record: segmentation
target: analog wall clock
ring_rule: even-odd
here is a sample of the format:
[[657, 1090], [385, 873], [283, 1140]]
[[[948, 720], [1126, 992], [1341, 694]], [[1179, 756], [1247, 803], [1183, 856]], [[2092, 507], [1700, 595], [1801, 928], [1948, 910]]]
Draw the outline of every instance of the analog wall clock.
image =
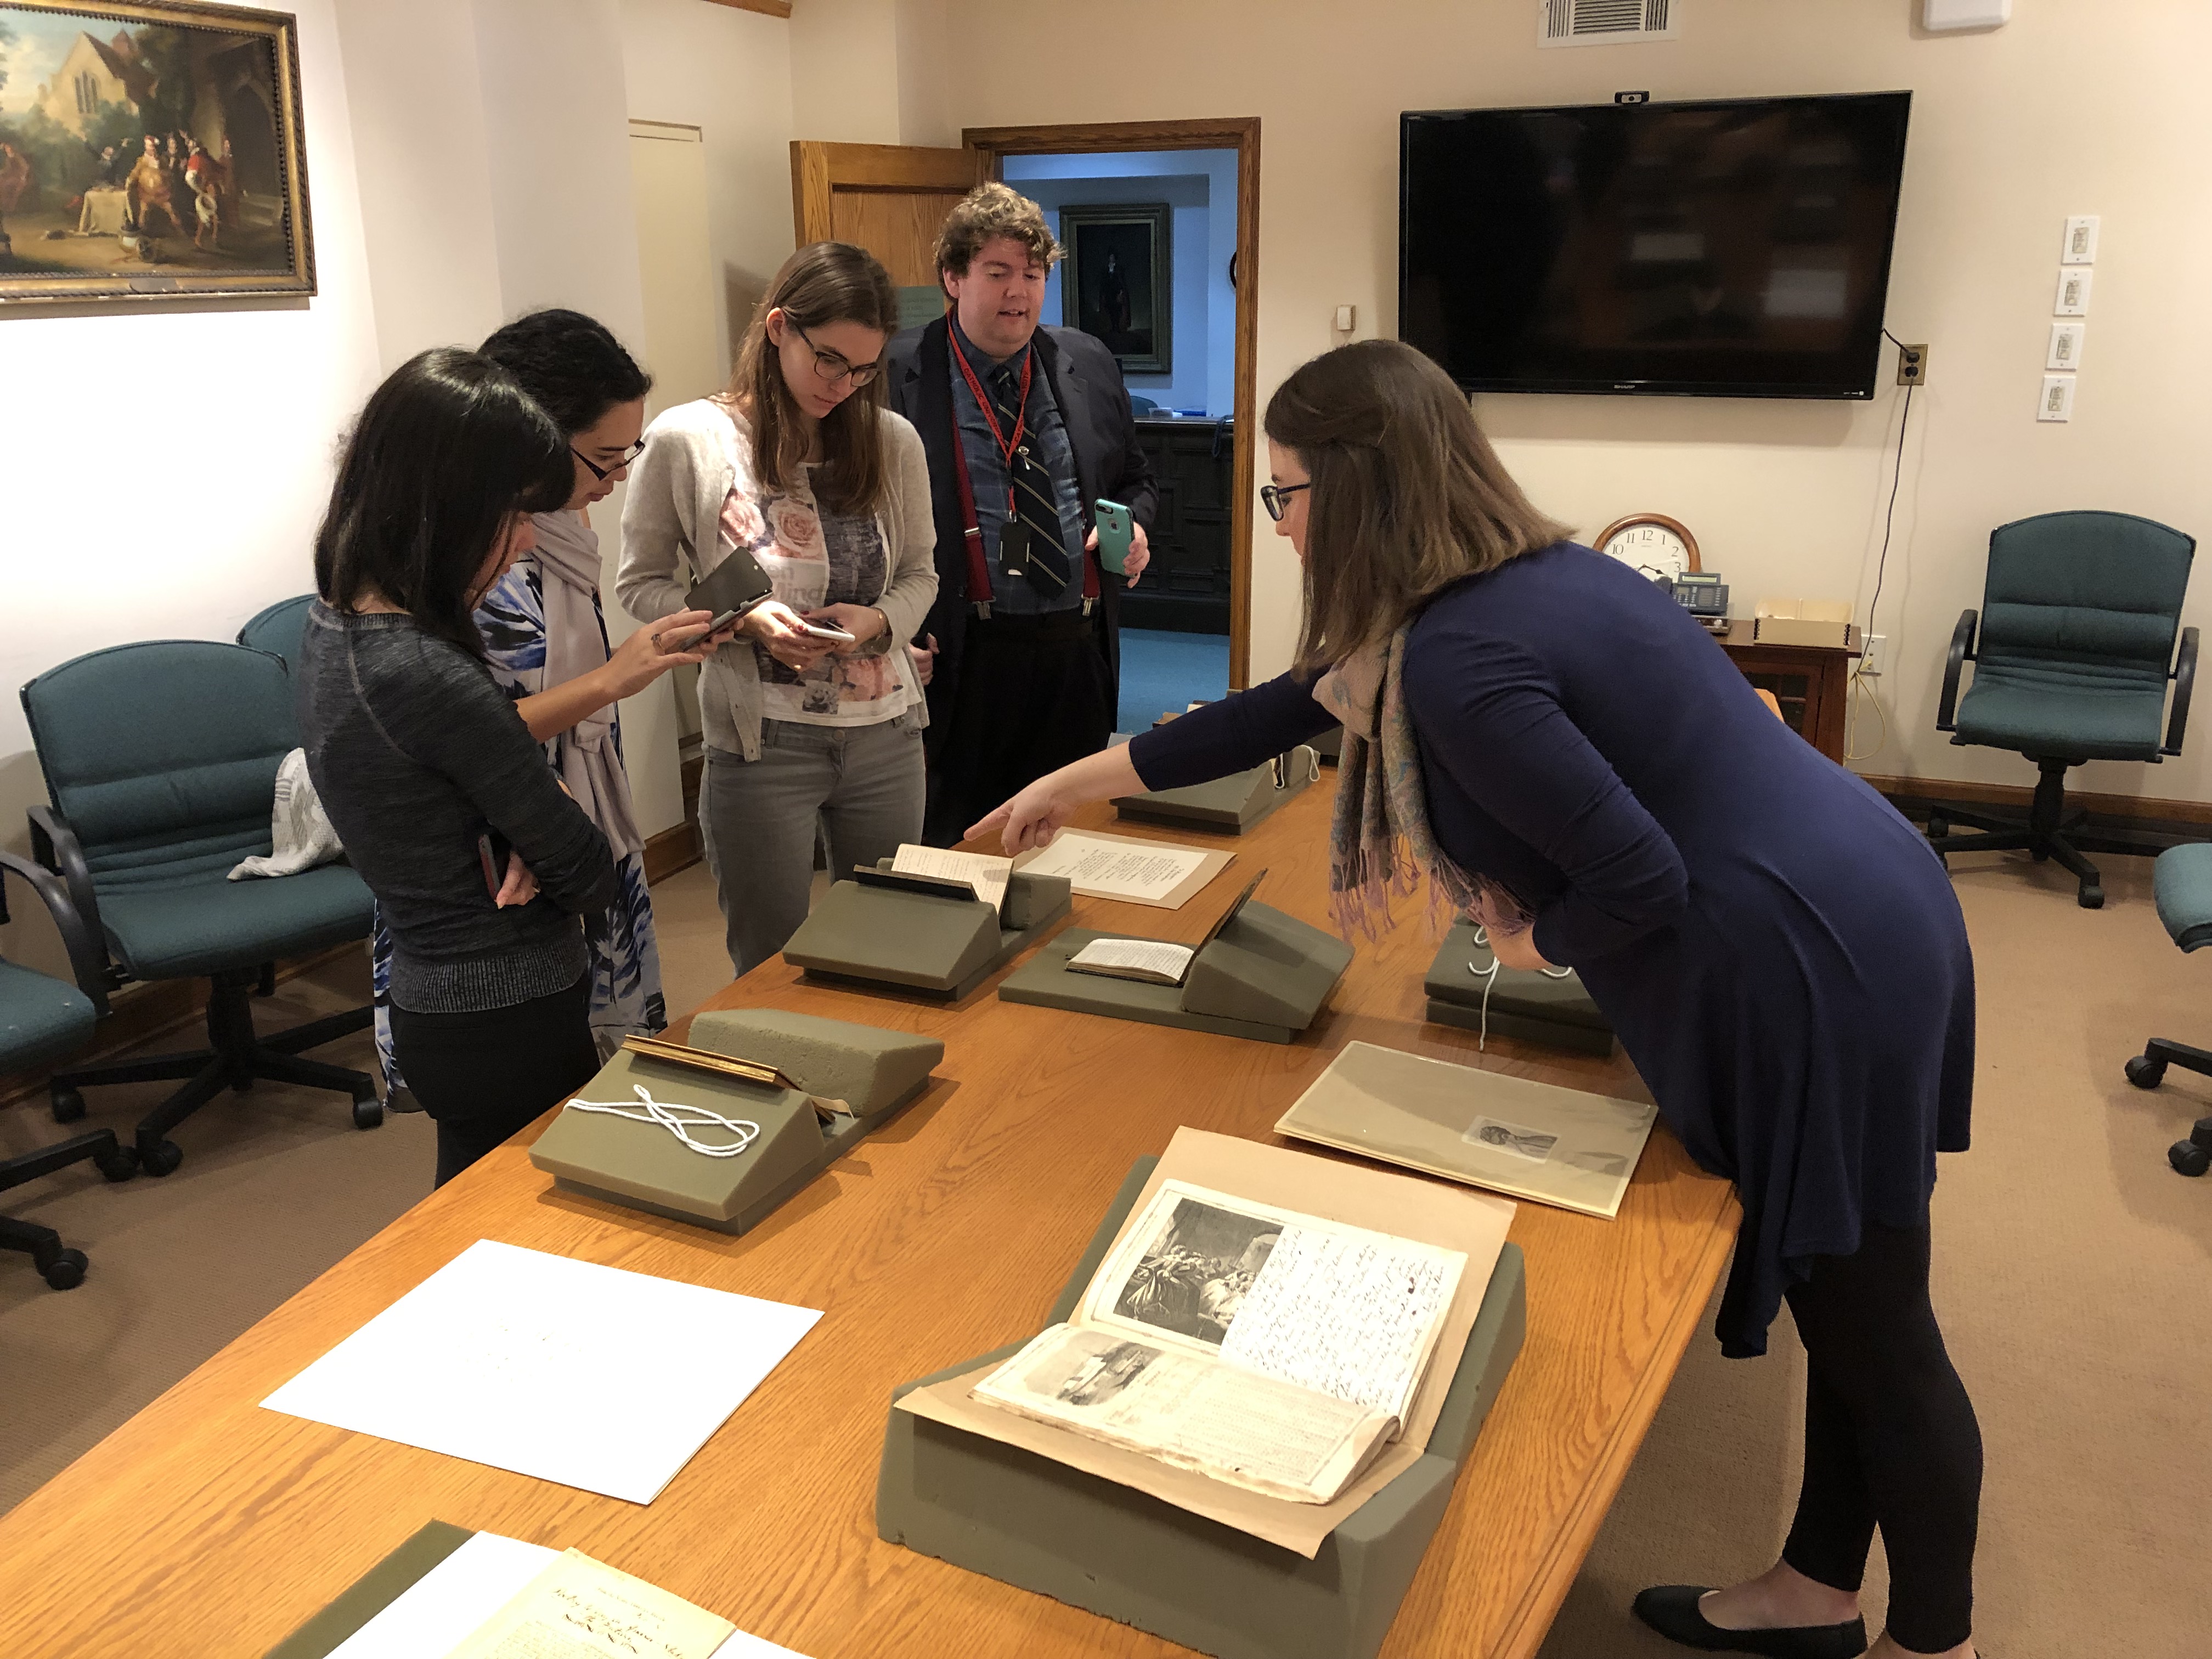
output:
[[1638, 513], [1621, 518], [1603, 530], [1592, 545], [1656, 581], [1671, 582], [1682, 574], [1701, 571], [1698, 545], [1691, 532], [1676, 520], [1655, 513]]

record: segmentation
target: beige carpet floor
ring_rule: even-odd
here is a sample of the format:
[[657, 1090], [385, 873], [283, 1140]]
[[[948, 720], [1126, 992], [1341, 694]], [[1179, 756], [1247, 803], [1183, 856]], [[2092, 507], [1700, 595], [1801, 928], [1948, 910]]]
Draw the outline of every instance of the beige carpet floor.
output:
[[[2166, 1169], [2162, 1149], [2212, 1107], [2212, 1081], [2174, 1072], [2154, 1094], [2126, 1085], [2120, 1066], [2153, 1033], [2212, 1044], [2212, 956], [2184, 957], [2169, 944], [2151, 908], [2148, 861], [2106, 859], [2107, 907], [2081, 912], [2063, 875], [2013, 859], [1954, 860], [1978, 955], [1981, 1017], [1975, 1151], [1945, 1161], [1936, 1202], [1936, 1305], [1980, 1414], [1989, 1457], [1978, 1576], [1981, 1641], [1995, 1659], [2205, 1659], [2212, 1651], [2206, 1565], [2212, 1555], [2212, 1180], [2189, 1182]], [[0, 1256], [0, 1510], [10, 1505], [428, 1191], [431, 1127], [418, 1115], [394, 1116], [373, 1133], [353, 1130], [343, 1100], [266, 1085], [213, 1103], [175, 1134], [187, 1161], [175, 1176], [110, 1188], [88, 1165], [7, 1195], [9, 1211], [57, 1226], [94, 1260], [84, 1287], [52, 1293], [21, 1256]], [[1794, 1501], [1803, 1362], [1785, 1321], [1765, 1360], [1727, 1363], [1706, 1336], [1695, 1341], [1547, 1644], [1543, 1659], [1631, 1659], [1679, 1653], [1628, 1618], [1628, 1600], [1648, 1582], [1722, 1580], [1758, 1570], [1773, 1558]], [[670, 1007], [686, 1011], [728, 980], [709, 880], [697, 866], [655, 890]], [[286, 987], [260, 1017], [285, 1023], [363, 999], [366, 972], [350, 963]], [[38, 1104], [0, 1111], [0, 1152], [24, 1149], [61, 1133]], [[125, 1130], [160, 1089], [95, 1091], [92, 1120]], [[343, 1064], [367, 1064], [366, 1036], [321, 1052]], [[1869, 1583], [1871, 1625], [1884, 1587], [1879, 1561]]]

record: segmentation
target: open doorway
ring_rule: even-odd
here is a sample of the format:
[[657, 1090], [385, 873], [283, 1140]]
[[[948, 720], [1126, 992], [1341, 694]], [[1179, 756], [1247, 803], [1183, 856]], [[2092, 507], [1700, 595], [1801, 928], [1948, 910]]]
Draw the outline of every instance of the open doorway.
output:
[[1196, 701], [1219, 699], [1229, 690], [1233, 578], [1231, 551], [1234, 453], [1237, 151], [1213, 149], [1000, 155], [1000, 178], [1041, 205], [1067, 255], [1048, 279], [1043, 320], [1092, 333], [1116, 356], [1136, 413], [1138, 440], [1158, 484], [1159, 509], [1150, 532], [1151, 562], [1136, 586], [1121, 596], [1119, 731], [1133, 733]]

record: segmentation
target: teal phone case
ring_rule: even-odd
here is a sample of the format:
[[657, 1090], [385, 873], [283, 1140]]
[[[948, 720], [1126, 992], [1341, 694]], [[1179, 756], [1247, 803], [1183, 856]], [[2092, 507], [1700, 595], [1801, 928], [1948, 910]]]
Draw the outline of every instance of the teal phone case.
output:
[[1125, 574], [1127, 556], [1133, 542], [1133, 524], [1127, 507], [1102, 498], [1095, 502], [1096, 526], [1098, 539], [1097, 551], [1103, 569], [1116, 574]]

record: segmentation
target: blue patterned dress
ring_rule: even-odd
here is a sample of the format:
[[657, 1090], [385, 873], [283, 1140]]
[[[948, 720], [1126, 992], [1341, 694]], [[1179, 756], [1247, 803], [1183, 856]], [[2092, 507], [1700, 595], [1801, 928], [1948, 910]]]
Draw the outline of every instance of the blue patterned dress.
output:
[[[619, 897], [607, 913], [586, 919], [592, 986], [590, 1018], [595, 1040], [602, 1056], [611, 1054], [629, 1034], [657, 1034], [667, 1025], [656, 938], [641, 854], [634, 854], [617, 863]], [[475, 614], [492, 676], [516, 702], [543, 691], [546, 646], [542, 569], [534, 558], [520, 558], [485, 597]], [[405, 1086], [392, 1051], [387, 995], [392, 943], [380, 913], [371, 939], [377, 1049], [388, 1095]], [[545, 757], [558, 773], [566, 732], [544, 743]], [[622, 754], [618, 717], [611, 734], [617, 757]], [[594, 595], [594, 607], [605, 637], [604, 610]]]

